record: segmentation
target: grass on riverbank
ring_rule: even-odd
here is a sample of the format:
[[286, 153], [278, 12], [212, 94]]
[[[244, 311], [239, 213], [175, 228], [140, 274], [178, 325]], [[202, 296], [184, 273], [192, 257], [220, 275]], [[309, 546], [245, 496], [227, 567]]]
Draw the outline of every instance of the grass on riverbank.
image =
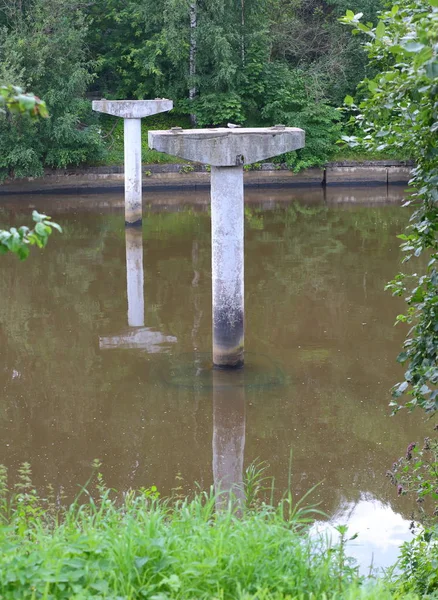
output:
[[[345, 544], [333, 545], [325, 538], [310, 538], [307, 531], [313, 511], [302, 504], [294, 504], [290, 493], [276, 506], [252, 500], [239, 517], [231, 504], [219, 513], [215, 508], [216, 496], [212, 493], [196, 493], [192, 499], [161, 500], [155, 488], [126, 493], [118, 498], [106, 488], [98, 475], [95, 498], [84, 490], [80, 499], [66, 508], [61, 508], [53, 497], [39, 498], [31, 483], [29, 466], [24, 466], [12, 496], [7, 489], [5, 469], [0, 470], [0, 599], [76, 599], [96, 598], [113, 600], [147, 598], [151, 600], [183, 599], [298, 600], [360, 600], [389, 599], [395, 597], [384, 583], [365, 584], [345, 554]], [[417, 598], [406, 593], [402, 598]]]

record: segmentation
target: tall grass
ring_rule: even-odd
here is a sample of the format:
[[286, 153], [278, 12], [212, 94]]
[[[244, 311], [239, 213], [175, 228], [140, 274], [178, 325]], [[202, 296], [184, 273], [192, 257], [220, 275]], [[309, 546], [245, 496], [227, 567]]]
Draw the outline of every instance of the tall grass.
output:
[[[311, 541], [307, 534], [311, 508], [293, 502], [290, 493], [276, 505], [254, 500], [237, 515], [233, 499], [218, 513], [215, 508], [217, 498], [212, 491], [195, 493], [191, 499], [161, 499], [155, 488], [132, 491], [119, 496], [106, 488], [101, 476], [97, 475], [96, 493], [91, 494], [84, 488], [79, 498], [64, 508], [51, 493], [46, 499], [39, 496], [32, 484], [29, 465], [23, 465], [13, 490], [8, 490], [6, 469], [1, 468], [0, 476], [0, 598], [9, 599], [146, 599], [156, 600], [177, 599], [302, 600], [391, 598], [389, 591], [383, 587], [364, 588], [355, 568], [346, 560], [343, 546], [334, 546], [323, 538]], [[260, 479], [252, 473], [252, 491], [261, 486]]]

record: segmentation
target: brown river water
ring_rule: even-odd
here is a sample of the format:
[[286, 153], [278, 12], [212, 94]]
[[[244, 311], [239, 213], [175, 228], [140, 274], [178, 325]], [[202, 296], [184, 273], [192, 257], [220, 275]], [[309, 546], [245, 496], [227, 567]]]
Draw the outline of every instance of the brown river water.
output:
[[32, 208], [50, 214], [64, 227], [64, 235], [53, 235], [45, 252], [34, 251], [24, 264], [11, 255], [0, 258], [0, 462], [10, 467], [12, 480], [21, 462], [30, 461], [38, 488], [50, 483], [71, 499], [90, 475], [92, 459], [100, 459], [107, 484], [119, 490], [154, 485], [165, 495], [178, 486], [188, 493], [197, 485], [207, 490], [215, 477], [240, 479], [242, 470], [253, 461], [266, 461], [279, 494], [288, 486], [288, 465], [292, 452], [292, 489], [297, 498], [319, 483], [308, 502], [320, 502], [329, 524], [349, 522], [351, 533], [360, 533], [351, 550], [364, 567], [389, 565], [396, 558], [398, 545], [409, 536], [409, 517], [413, 507], [409, 499], [399, 498], [384, 474], [412, 441], [420, 441], [431, 430], [421, 413], [389, 415], [390, 387], [402, 377], [402, 369], [395, 360], [407, 330], [394, 326], [395, 316], [403, 310], [403, 302], [384, 290], [385, 283], [399, 270], [401, 258], [397, 237], [409, 219], [408, 209], [401, 209], [402, 187], [358, 189], [246, 190], [245, 255], [246, 367], [231, 383], [215, 380], [209, 367], [211, 340], [210, 226], [208, 192], [159, 192], [145, 194], [145, 212], [142, 234], [127, 232], [130, 255], [129, 311], [122, 193], [86, 195], [13, 195], [0, 197], [1, 226], [29, 223]]

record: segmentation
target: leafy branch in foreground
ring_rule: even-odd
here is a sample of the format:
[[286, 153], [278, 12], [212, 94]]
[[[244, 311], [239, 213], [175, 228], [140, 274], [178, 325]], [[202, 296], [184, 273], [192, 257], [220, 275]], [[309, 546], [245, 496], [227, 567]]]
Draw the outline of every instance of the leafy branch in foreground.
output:
[[25, 94], [21, 88], [13, 85], [7, 85], [5, 86], [0, 86], [0, 114], [14, 113], [17, 114], [28, 114], [32, 119], [43, 118], [49, 117], [45, 102], [33, 94], [29, 93]]
[[8, 230], [0, 230], [0, 256], [10, 251], [17, 255], [22, 260], [26, 259], [30, 252], [30, 246], [35, 245], [39, 248], [44, 248], [47, 244], [49, 236], [52, 234], [52, 229], [55, 229], [62, 233], [62, 229], [60, 225], [52, 221], [50, 216], [41, 214], [34, 210], [32, 214], [32, 218], [36, 224], [33, 230], [26, 226], [22, 226], [18, 228], [12, 227]]
[[357, 105], [351, 96], [347, 96], [345, 103], [353, 115], [350, 122], [361, 134], [342, 138], [352, 146], [362, 145], [365, 149], [374, 151], [397, 150], [413, 159], [416, 163], [410, 183], [410, 194], [404, 205], [415, 207], [407, 232], [399, 236], [403, 241], [402, 249], [406, 254], [405, 261], [422, 257], [417, 267], [419, 272], [409, 276], [401, 272], [388, 286], [395, 295], [404, 297], [408, 305], [407, 314], [398, 316], [397, 321], [412, 325], [398, 359], [399, 363], [408, 364], [403, 381], [394, 386], [392, 408], [396, 411], [401, 408], [400, 397], [404, 394], [410, 395], [403, 405], [411, 409], [418, 405], [431, 414], [438, 410], [438, 129], [438, 0], [401, 0], [398, 4], [380, 15], [377, 27], [361, 22], [362, 14], [348, 11], [342, 22], [354, 27], [353, 33], [364, 33], [370, 39], [366, 44], [371, 63], [378, 71], [374, 78], [363, 80], [360, 91], [366, 98]]

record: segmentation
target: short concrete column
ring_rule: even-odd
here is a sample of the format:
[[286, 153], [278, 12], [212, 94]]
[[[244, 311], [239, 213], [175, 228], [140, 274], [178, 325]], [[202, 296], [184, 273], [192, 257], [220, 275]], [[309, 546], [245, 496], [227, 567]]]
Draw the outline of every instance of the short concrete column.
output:
[[92, 106], [94, 111], [110, 114], [124, 119], [124, 159], [125, 181], [125, 224], [129, 226], [142, 224], [142, 162], [141, 139], [141, 118], [168, 111], [173, 108], [173, 102], [166, 99], [156, 99], [154, 100], [135, 100], [109, 101], [105, 100], [93, 101]]
[[244, 207], [243, 166], [232, 167], [211, 167], [211, 212], [212, 234], [212, 300], [213, 322], [213, 365], [224, 368], [234, 368], [243, 366], [244, 360]]
[[125, 223], [127, 226], [138, 225], [142, 224], [142, 164], [141, 141], [141, 119], [124, 119], [124, 145], [125, 197]]
[[301, 129], [277, 125], [270, 128], [222, 128], [186, 130], [177, 127], [167, 131], [149, 131], [149, 146], [154, 149], [189, 160], [211, 165], [212, 237], [213, 332], [213, 364], [220, 368], [238, 368], [244, 365], [244, 282], [243, 165], [253, 163], [304, 147], [306, 133]]
[[144, 327], [145, 322], [144, 317], [145, 308], [144, 301], [144, 280], [143, 257], [143, 233], [142, 228], [126, 228], [125, 232], [126, 238], [126, 259], [127, 281], [128, 319], [128, 327]]
[[238, 515], [244, 506], [245, 495], [243, 475], [245, 440], [245, 390], [243, 378], [243, 371], [225, 372], [221, 370], [214, 370], [213, 375], [213, 438], [212, 442], [213, 456], [213, 469], [214, 483], [216, 494], [216, 509], [223, 510], [231, 502]]

